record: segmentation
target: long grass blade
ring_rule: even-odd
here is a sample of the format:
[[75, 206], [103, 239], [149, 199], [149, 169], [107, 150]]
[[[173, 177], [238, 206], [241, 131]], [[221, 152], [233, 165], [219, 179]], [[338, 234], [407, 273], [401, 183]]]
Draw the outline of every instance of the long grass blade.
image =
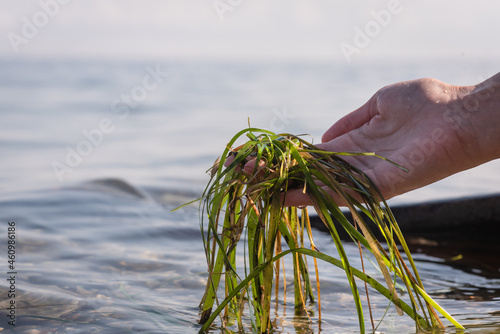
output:
[[[463, 327], [424, 291], [422, 282], [401, 231], [389, 208], [375, 185], [362, 171], [343, 160], [342, 156], [376, 157], [403, 169], [403, 167], [371, 152], [325, 152], [296, 135], [275, 133], [253, 127], [238, 132], [228, 143], [222, 154], [209, 171], [211, 178], [200, 199], [201, 227], [208, 269], [207, 285], [200, 304], [202, 332], [206, 331], [219, 315], [223, 327], [231, 325], [235, 316], [240, 330], [244, 328], [242, 312], [247, 299], [253, 331], [261, 333], [269, 332], [271, 328], [271, 297], [273, 286], [277, 306], [280, 280], [279, 271], [283, 270], [283, 288], [285, 304], [287, 287], [283, 257], [288, 254], [292, 255], [295, 308], [310, 317], [306, 307], [306, 301], [315, 302], [307, 258], [313, 256], [316, 281], [319, 321], [321, 321], [321, 306], [318, 258], [343, 270], [352, 293], [361, 333], [365, 332], [363, 310], [356, 279], [360, 279], [380, 293], [396, 306], [399, 313], [405, 313], [414, 319], [417, 327], [424, 329], [443, 327], [437, 313], [441, 314], [459, 329]], [[309, 194], [316, 212], [329, 231], [339, 255], [339, 260], [318, 251], [314, 241], [307, 210], [302, 210], [300, 220], [297, 208], [285, 208], [282, 203], [290, 189], [301, 189]], [[375, 257], [376, 266], [384, 278], [384, 285], [364, 273], [364, 263], [361, 271], [352, 267], [338, 232], [340, 227], [359, 245], [362, 258], [361, 246]], [[349, 221], [329, 194], [322, 186], [326, 186], [343, 200], [352, 214], [353, 222]], [[403, 303], [396, 291], [396, 280], [399, 276], [412, 304]], [[238, 245], [244, 248], [244, 276], [239, 272]], [[245, 173], [243, 167], [250, 160], [256, 161], [250, 174]], [[383, 236], [382, 242], [376, 239], [372, 231], [373, 225]], [[305, 247], [303, 233], [307, 233], [311, 249]], [[235, 143], [242, 138], [247, 138], [243, 144], [233, 149]], [[283, 251], [281, 247], [282, 238], [290, 249]], [[407, 265], [399, 250], [403, 251], [409, 264]], [[369, 218], [365, 222], [360, 212]], [[246, 236], [241, 243], [242, 233]]]

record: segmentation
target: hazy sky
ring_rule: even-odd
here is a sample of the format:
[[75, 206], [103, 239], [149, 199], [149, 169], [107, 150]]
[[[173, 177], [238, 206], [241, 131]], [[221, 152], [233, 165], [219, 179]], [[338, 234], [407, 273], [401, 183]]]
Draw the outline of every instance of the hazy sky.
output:
[[452, 0], [436, 1], [391, 1], [275, 0], [271, 1], [255, 0], [185, 0], [181, 1], [151, 0], [132, 1], [128, 0], [52, 0], [22, 1], [0, 0], [1, 57], [86, 57], [119, 59], [170, 58], [280, 60], [316, 60], [358, 62], [379, 58], [394, 59], [440, 57], [460, 58], [470, 60], [484, 57], [495, 58], [500, 57], [500, 45], [498, 35], [500, 28], [500, 2]]

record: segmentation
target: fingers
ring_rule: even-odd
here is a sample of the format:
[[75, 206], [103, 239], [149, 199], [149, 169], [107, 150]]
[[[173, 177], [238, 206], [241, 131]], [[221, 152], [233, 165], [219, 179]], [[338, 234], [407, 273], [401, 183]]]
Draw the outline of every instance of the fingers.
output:
[[[306, 190], [304, 194], [304, 190], [301, 186], [301, 188], [289, 189], [281, 196], [284, 201], [284, 206], [289, 207], [297, 207], [312, 206], [313, 203]], [[347, 206], [345, 202], [335, 191], [328, 187], [323, 185], [320, 181], [315, 181], [316, 185], [320, 187], [330, 198], [333, 201], [340, 207]], [[257, 160], [255, 158], [248, 161], [242, 169], [238, 166], [234, 167], [242, 171], [249, 176], [253, 174]], [[230, 165], [234, 160], [234, 156], [229, 156], [225, 163], [226, 167]], [[260, 160], [257, 167], [257, 173], [259, 173], [259, 169], [265, 166], [265, 161]], [[350, 196], [358, 197], [355, 193], [349, 190], [345, 190], [352, 195]]]
[[[294, 189], [288, 191], [284, 196], [284, 205], [288, 207], [294, 206], [295, 207], [311, 206], [313, 203], [308, 193], [304, 193], [303, 189]], [[339, 207], [343, 207], [347, 206], [345, 201], [334, 191], [330, 188], [326, 186], [320, 187], [325, 191], [332, 201], [336, 203]]]
[[288, 191], [283, 195], [284, 199], [284, 206], [289, 207], [293, 206], [296, 207], [309, 206], [313, 204], [308, 195], [308, 194], [303, 192], [303, 189], [294, 189]]
[[[231, 154], [227, 157], [227, 158], [225, 162], [224, 161], [224, 165], [226, 168], [228, 167], [233, 163], [235, 159], [235, 155]], [[241, 171], [241, 169], [239, 165], [238, 165], [234, 167], [234, 170], [237, 172]]]
[[343, 117], [334, 124], [323, 134], [322, 138], [322, 142], [327, 142], [332, 140], [355, 129], [356, 129], [369, 122], [377, 113], [376, 100], [375, 94], [371, 99], [367, 101], [364, 105], [352, 112]]
[[[243, 170], [246, 174], [250, 175], [254, 172], [256, 165], [256, 158], [253, 158], [246, 163], [243, 169]], [[259, 160], [257, 168], [257, 170], [261, 168], [266, 166], [266, 165], [265, 161], [261, 160]]]
[[235, 157], [233, 154], [230, 154], [227, 158], [225, 162], [224, 161], [224, 166], [226, 167], [230, 166], [233, 161], [234, 161]]
[[[248, 160], [245, 164], [243, 168], [243, 172], [248, 175], [252, 174], [255, 168], [256, 162], [256, 158], [253, 158]], [[233, 162], [235, 158], [235, 155], [231, 154], [232, 155], [229, 155], [224, 164], [225, 168], [226, 167], [230, 166]], [[261, 160], [260, 160], [258, 164], [257, 169], [264, 167], [265, 167], [265, 161]], [[239, 171], [242, 169], [238, 166], [235, 166], [235, 171]]]

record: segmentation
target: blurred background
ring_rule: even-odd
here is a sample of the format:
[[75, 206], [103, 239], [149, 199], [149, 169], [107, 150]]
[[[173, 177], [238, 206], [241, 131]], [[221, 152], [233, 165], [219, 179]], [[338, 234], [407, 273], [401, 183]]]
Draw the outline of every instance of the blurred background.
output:
[[[1, 0], [0, 25], [3, 37], [0, 41], [0, 142], [2, 154], [0, 185], [5, 191], [62, 186], [95, 178], [116, 177], [133, 183], [169, 187], [201, 187], [207, 180], [204, 173], [237, 131], [250, 125], [280, 132], [307, 133], [319, 142], [323, 132], [340, 117], [363, 104], [377, 89], [393, 82], [427, 76], [455, 84], [475, 84], [498, 71], [497, 61], [500, 49], [495, 37], [499, 27], [495, 17], [500, 5], [492, 2], [432, 1], [272, 1], [216, 0], [194, 1], [71, 1], [65, 0], [11, 1]], [[482, 166], [484, 172], [472, 171], [398, 199], [416, 200], [496, 191], [497, 182], [490, 182], [494, 167]]]

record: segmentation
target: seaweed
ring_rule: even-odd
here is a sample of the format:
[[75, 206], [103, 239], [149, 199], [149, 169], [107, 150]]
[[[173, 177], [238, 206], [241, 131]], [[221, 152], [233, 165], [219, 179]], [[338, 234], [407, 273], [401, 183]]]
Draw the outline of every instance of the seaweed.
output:
[[[295, 312], [311, 318], [306, 306], [307, 302], [318, 302], [318, 320], [321, 321], [321, 299], [317, 260], [322, 260], [344, 271], [352, 293], [361, 333], [366, 331], [364, 314], [358, 282], [364, 282], [367, 295], [369, 285], [395, 305], [399, 314], [406, 314], [414, 320], [417, 330], [428, 330], [444, 327], [437, 313], [459, 328], [464, 328], [426, 293], [411, 254], [400, 229], [390, 209], [375, 185], [362, 171], [344, 160], [345, 156], [370, 156], [385, 159], [370, 152], [330, 152], [322, 150], [298, 136], [290, 134], [277, 134], [263, 129], [249, 128], [238, 132], [230, 141], [222, 154], [209, 171], [211, 178], [200, 200], [200, 221], [208, 270], [206, 289], [201, 301], [200, 332], [207, 332], [217, 317], [221, 318], [221, 327], [226, 327], [231, 316], [242, 331], [244, 327], [242, 314], [247, 304], [254, 333], [268, 333], [271, 329], [271, 301], [273, 289], [277, 299], [279, 291], [281, 261], [284, 256], [291, 256], [293, 265], [293, 285]], [[298, 189], [309, 195], [316, 213], [328, 229], [338, 252], [338, 258], [320, 251], [315, 245], [307, 207], [286, 207], [285, 202], [287, 194]], [[362, 248], [373, 255], [375, 264], [385, 278], [380, 282], [365, 273], [364, 267], [360, 270], [351, 266], [338, 230], [342, 229], [359, 245], [361, 260], [363, 256]], [[308, 256], [313, 258], [316, 283], [312, 280], [307, 261]], [[400, 299], [396, 287], [399, 283], [406, 292], [407, 303]], [[352, 215], [352, 222], [347, 219], [340, 207], [345, 205]], [[238, 259], [236, 250], [244, 248], [244, 259]], [[373, 234], [375, 228], [384, 237], [378, 241]], [[246, 137], [246, 142], [234, 149], [234, 143]], [[342, 200], [336, 203], [331, 194]], [[310, 245], [305, 246], [307, 238]]]

